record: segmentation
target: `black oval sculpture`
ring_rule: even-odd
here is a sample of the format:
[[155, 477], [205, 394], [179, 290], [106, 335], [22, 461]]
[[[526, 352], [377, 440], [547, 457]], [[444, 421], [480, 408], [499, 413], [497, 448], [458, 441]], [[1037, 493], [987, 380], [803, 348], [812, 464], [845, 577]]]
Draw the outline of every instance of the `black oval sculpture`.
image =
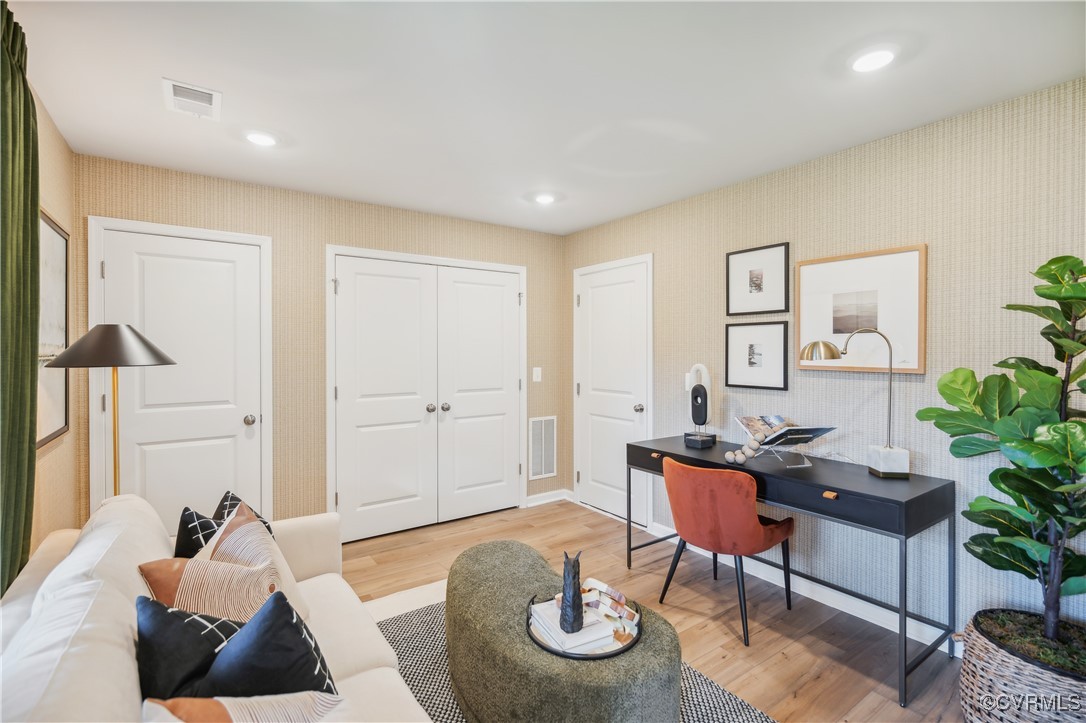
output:
[[580, 571], [579, 558], [582, 551], [579, 551], [575, 557], [571, 558], [564, 552], [563, 592], [560, 616], [560, 628], [567, 633], [574, 633], [580, 631], [583, 626], [583, 605], [580, 582]]

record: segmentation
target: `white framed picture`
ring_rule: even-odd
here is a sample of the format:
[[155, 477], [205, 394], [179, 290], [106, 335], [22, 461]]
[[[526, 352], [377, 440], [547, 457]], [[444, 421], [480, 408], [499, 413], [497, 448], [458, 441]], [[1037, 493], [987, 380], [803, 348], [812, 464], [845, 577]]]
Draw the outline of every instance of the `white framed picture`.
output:
[[43, 212], [40, 217], [39, 242], [40, 302], [38, 356], [37, 413], [36, 447], [40, 447], [68, 431], [68, 370], [44, 366], [66, 348], [68, 339], [67, 300], [67, 267], [68, 235]]
[[863, 328], [876, 329], [889, 339], [893, 352], [893, 368], [895, 372], [925, 374], [926, 338], [926, 244], [911, 246], [798, 262], [796, 285], [797, 306], [796, 329], [797, 368], [865, 372], [886, 371], [890, 353], [887, 345], [877, 334], [859, 334], [849, 342], [847, 356], [832, 360], [805, 361], [798, 358], [798, 353], [807, 343], [827, 340], [841, 349], [851, 333]]
[[788, 271], [789, 243], [781, 243], [741, 251], [731, 252], [726, 255], [726, 271], [727, 293], [726, 314], [730, 316], [750, 314], [785, 312], [789, 311], [789, 276]]
[[725, 369], [725, 386], [787, 390], [787, 321], [774, 322], [726, 324]]

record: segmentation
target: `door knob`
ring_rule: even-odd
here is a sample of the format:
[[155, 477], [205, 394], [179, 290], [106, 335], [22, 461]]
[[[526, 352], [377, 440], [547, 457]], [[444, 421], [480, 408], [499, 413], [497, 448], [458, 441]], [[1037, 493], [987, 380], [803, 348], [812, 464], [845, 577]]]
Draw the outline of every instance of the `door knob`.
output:
[[255, 416], [251, 414], [244, 416], [243, 421], [246, 426], [251, 426], [255, 424], [257, 420]]
[[637, 404], [633, 407], [633, 411], [637, 413], [641, 413], [644, 412], [645, 408], [643, 404]]
[[433, 403], [428, 403], [425, 408], [427, 412], [432, 413], [436, 412], [437, 408], [437, 406]]
[[441, 407], [440, 407], [442, 411], [446, 412], [450, 411], [451, 407], [452, 406], [448, 403], [446, 402], [441, 404]]

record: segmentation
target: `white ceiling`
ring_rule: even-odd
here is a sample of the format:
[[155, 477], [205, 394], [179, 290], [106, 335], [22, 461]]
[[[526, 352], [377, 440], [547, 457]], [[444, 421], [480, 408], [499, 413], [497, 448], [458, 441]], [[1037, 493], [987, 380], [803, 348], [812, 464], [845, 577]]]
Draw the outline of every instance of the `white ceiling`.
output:
[[[30, 80], [73, 150], [82, 153], [321, 194], [563, 234], [667, 203], [1086, 74], [1086, 3], [523, 3], [69, 3], [14, 1], [10, 5], [28, 35]], [[222, 117], [218, 123], [167, 111], [162, 97], [163, 76], [223, 92]], [[899, 60], [884, 70], [863, 76], [850, 70], [847, 61], [862, 49], [882, 42], [900, 46]], [[276, 149], [256, 148], [242, 138], [249, 129], [267, 130], [284, 140]], [[523, 197], [534, 190], [554, 190], [565, 198], [549, 207], [536, 206]]]

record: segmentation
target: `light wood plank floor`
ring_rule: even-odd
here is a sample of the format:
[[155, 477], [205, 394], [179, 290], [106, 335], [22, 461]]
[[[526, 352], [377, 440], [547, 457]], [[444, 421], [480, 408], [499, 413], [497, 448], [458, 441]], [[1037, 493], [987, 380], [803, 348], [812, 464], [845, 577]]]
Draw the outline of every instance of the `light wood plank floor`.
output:
[[[566, 501], [528, 509], [513, 509], [351, 543], [344, 546], [344, 575], [363, 601], [444, 579], [457, 554], [476, 543], [499, 539], [517, 539], [539, 550], [558, 572], [561, 568], [563, 551], [585, 550], [580, 561], [583, 573], [603, 580], [665, 616], [679, 632], [684, 660], [729, 690], [779, 721], [962, 721], [956, 689], [960, 662], [937, 652], [910, 676], [910, 704], [903, 710], [896, 702], [896, 635], [880, 627], [793, 593], [793, 610], [786, 610], [783, 589], [747, 574], [750, 648], [744, 647], [733, 570], [722, 565], [720, 580], [713, 581], [710, 559], [690, 552], [684, 555], [663, 606], [657, 602], [674, 547], [666, 543], [635, 552], [633, 571], [625, 568], [625, 523]], [[636, 539], [651, 539], [643, 533], [636, 533]]]

